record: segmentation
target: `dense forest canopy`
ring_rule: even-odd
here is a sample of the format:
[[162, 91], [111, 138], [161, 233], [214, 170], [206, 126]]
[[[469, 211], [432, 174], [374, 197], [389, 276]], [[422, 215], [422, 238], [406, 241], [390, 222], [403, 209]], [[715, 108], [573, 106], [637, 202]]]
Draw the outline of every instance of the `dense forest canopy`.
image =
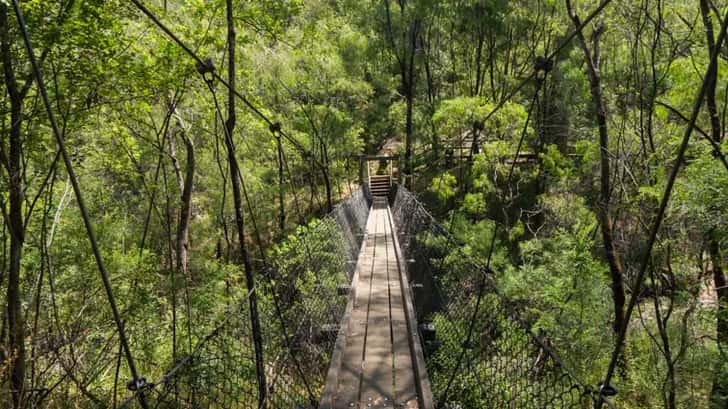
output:
[[[156, 380], [213, 328], [215, 320], [265, 276], [262, 259], [289, 255], [298, 233], [359, 187], [359, 155], [398, 154], [393, 172], [458, 239], [467, 255], [492, 265], [500, 289], [517, 302], [526, 320], [558, 351], [566, 368], [595, 388], [608, 377], [619, 392], [614, 401], [619, 408], [728, 408], [728, 123], [728, 47], [724, 42], [728, 3], [721, 0], [394, 0], [144, 0], [0, 0], [0, 206], [2, 213], [0, 243], [0, 404], [4, 407], [115, 407], [134, 371]], [[54, 131], [23, 35], [26, 28], [56, 122]], [[175, 40], [139, 9], [142, 4], [170, 30]], [[88, 225], [95, 231], [97, 256], [88, 242]], [[388, 172], [386, 163], [376, 162], [370, 171]], [[263, 310], [274, 302], [262, 295], [257, 301]], [[19, 5], [26, 27], [20, 26], [15, 6]], [[195, 61], [181, 43], [205, 62]]]

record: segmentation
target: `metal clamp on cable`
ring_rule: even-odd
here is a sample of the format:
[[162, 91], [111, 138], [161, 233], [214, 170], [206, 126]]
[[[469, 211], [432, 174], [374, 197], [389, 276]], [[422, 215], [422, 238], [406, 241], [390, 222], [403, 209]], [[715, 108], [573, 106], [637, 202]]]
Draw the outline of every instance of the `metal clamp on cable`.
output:
[[489, 266], [485, 266], [484, 269], [481, 279], [478, 284], [478, 292], [482, 294], [483, 293], [485, 292], [488, 284], [492, 280], [495, 275], [495, 273], [491, 267]]
[[615, 386], [608, 384], [604, 384], [604, 382], [599, 382], [598, 387], [599, 385], [599, 395], [603, 397], [610, 397], [615, 396], [618, 394], [618, 390]]
[[146, 380], [143, 376], [135, 379], [128, 381], [126, 385], [128, 390], [133, 391], [139, 391], [146, 388], [151, 386], [151, 384], [147, 384]]
[[213, 62], [211, 58], [207, 58], [203, 61], [198, 61], [196, 64], [196, 68], [206, 82], [211, 83], [214, 79], [213, 75], [212, 75], [215, 71], [215, 67]]
[[281, 130], [282, 128], [282, 126], [280, 122], [274, 122], [270, 124], [269, 128], [270, 132], [277, 135]]
[[534, 63], [535, 76], [538, 81], [543, 81], [548, 73], [553, 69], [553, 61], [543, 56], [537, 56]]

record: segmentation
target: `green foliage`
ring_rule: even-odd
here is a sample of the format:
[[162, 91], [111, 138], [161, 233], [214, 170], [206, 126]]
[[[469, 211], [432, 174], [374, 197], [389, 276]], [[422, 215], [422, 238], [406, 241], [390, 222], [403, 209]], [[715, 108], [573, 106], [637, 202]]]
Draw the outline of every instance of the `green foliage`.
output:
[[430, 191], [436, 194], [439, 201], [444, 203], [454, 197], [455, 193], [454, 189], [457, 183], [456, 178], [452, 175], [448, 173], [445, 173], [431, 181]]
[[[529, 80], [500, 107], [500, 102], [532, 72], [534, 55], [548, 55], [572, 27], [561, 0], [381, 1], [266, 0], [234, 3], [237, 90], [261, 112], [283, 126], [283, 180], [279, 180], [278, 145], [267, 124], [238, 100], [234, 139], [248, 198], [243, 209], [256, 280], [263, 282], [261, 253], [266, 254], [278, 274], [269, 285], [291, 289], [289, 319], [307, 311], [324, 322], [326, 311], [317, 300], [336, 297], [336, 286], [347, 281], [344, 239], [330, 218], [305, 222], [323, 213], [326, 175], [335, 201], [356, 188], [356, 154], [378, 154], [386, 144], [397, 154], [405, 133], [407, 108], [401, 72], [408, 47], [414, 47], [414, 186], [463, 246], [453, 254], [443, 238], [422, 238], [445, 269], [437, 278], [445, 287], [463, 289], [459, 307], [474, 308], [466, 257], [484, 262], [491, 252], [498, 288], [523, 306], [526, 320], [537, 330], [543, 330], [568, 367], [593, 386], [603, 378], [613, 344], [611, 292], [597, 213], [601, 208], [601, 157], [610, 159], [610, 215], [630, 297], [634, 291], [634, 273], [644, 256], [645, 238], [674, 165], [681, 167], [652, 258], [652, 269], [629, 326], [625, 369], [617, 379], [619, 408], [667, 407], [668, 365], [655, 315], [673, 308], [664, 330], [673, 354], [678, 408], [703, 407], [727, 364], [716, 341], [714, 267], [728, 259], [728, 185], [725, 166], [701, 132], [694, 132], [684, 164], [673, 163], [686, 124], [675, 111], [690, 114], [709, 56], [698, 6], [681, 1], [625, 2], [607, 8], [584, 32], [593, 53], [596, 27], [606, 28], [599, 38], [601, 86], [607, 113], [608, 147], [601, 152], [583, 50], [573, 41], [558, 55], [535, 104], [521, 151], [531, 156], [512, 162], [536, 88]], [[154, 381], [178, 359], [248, 292], [239, 256], [222, 122], [214, 103], [226, 118], [226, 87], [214, 84], [214, 97], [196, 71], [194, 61], [128, 2], [116, 0], [25, 0], [21, 5], [93, 224], [141, 374]], [[8, 69], [26, 90], [21, 123], [12, 124], [9, 92], [0, 95], [0, 122], [2, 209], [8, 218], [10, 128], [20, 128], [25, 238], [19, 288], [25, 327], [29, 390], [41, 391], [59, 384], [38, 407], [91, 407], [90, 393], [106, 405], [113, 401], [117, 344], [114, 324], [63, 163], [51, 164], [57, 149], [35, 85], [10, 1], [0, 0], [0, 7], [8, 13], [8, 63], [3, 60], [0, 90], [8, 89]], [[227, 77], [225, 2], [221, 0], [145, 1], [174, 33], [203, 58], [211, 58], [219, 75]], [[512, 399], [500, 374], [474, 367], [453, 386], [463, 407], [482, 407], [494, 395]], [[189, 165], [183, 140], [192, 141], [195, 155], [187, 275], [175, 270], [181, 190], [179, 177]], [[459, 350], [457, 333], [470, 323], [439, 312], [431, 316], [437, 328], [450, 327], [430, 375], [434, 385], [442, 385]], [[10, 232], [4, 217], [0, 302], [7, 305]], [[720, 127], [724, 127], [726, 60], [720, 55], [716, 97]], [[0, 405], [7, 404], [8, 370], [0, 366]], [[272, 322], [273, 298], [261, 295], [261, 311]], [[696, 124], [712, 136], [705, 103]], [[505, 320], [484, 318], [477, 324], [508, 330]], [[582, 19], [591, 9], [589, 2], [573, 2]], [[483, 393], [478, 376], [488, 376], [495, 388]], [[270, 352], [282, 352], [284, 340], [270, 338]], [[728, 149], [724, 128], [716, 133], [724, 156]], [[503, 342], [521, 343], [523, 335], [511, 330]], [[287, 215], [279, 229], [279, 193]], [[708, 257], [707, 244], [717, 243], [718, 257]], [[74, 379], [69, 378], [61, 363], [73, 363]], [[0, 353], [7, 358], [7, 339], [2, 339]], [[239, 353], [250, 353], [250, 345], [241, 343]], [[720, 19], [710, 12], [716, 34]], [[472, 133], [482, 124], [475, 147]], [[330, 350], [306, 351], [326, 357]], [[121, 365], [119, 383], [128, 376]], [[167, 114], [174, 99], [175, 115]]]
[[566, 178], [570, 175], [573, 166], [571, 162], [560, 152], [556, 146], [552, 144], [547, 146], [545, 152], [541, 153], [540, 157], [543, 168], [550, 175], [558, 179]]

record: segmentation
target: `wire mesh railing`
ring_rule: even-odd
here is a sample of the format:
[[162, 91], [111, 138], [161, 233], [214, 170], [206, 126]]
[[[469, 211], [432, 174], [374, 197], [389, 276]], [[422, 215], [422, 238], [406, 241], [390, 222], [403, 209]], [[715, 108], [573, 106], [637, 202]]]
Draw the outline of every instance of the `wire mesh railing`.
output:
[[400, 186], [397, 191], [392, 210], [403, 257], [408, 261], [408, 279], [412, 286], [417, 319], [425, 353], [426, 364], [437, 408], [592, 408], [594, 396], [593, 390], [570, 373], [544, 338], [533, 333], [528, 323], [521, 318], [519, 305], [501, 294], [498, 290], [491, 271], [463, 252], [461, 247], [410, 192]]
[[[349, 294], [349, 287], [368, 216], [370, 198], [366, 190], [359, 190], [322, 219], [302, 228], [269, 254], [265, 269], [258, 275], [257, 294], [263, 334], [265, 379], [265, 397], [259, 392], [248, 294], [231, 306], [186, 355], [180, 355], [160, 379], [131, 382], [125, 386], [130, 390], [113, 408], [278, 408], [315, 409], [325, 385], [326, 375]], [[519, 304], [508, 299], [499, 292], [491, 273], [474, 259], [465, 255], [458, 244], [409, 192], [399, 186], [392, 210], [403, 258], [408, 264], [407, 275], [413, 289], [415, 313], [424, 350], [427, 370], [437, 408], [587, 408], [593, 405], [594, 391], [571, 374], [543, 336], [535, 335], [521, 317]]]
[[273, 251], [256, 287], [263, 334], [266, 380], [266, 394], [263, 398], [258, 391], [255, 356], [249, 314], [248, 294], [231, 307], [210, 333], [198, 342], [189, 355], [181, 357], [163, 377], [155, 382], [140, 381], [126, 385], [131, 391], [118, 408], [140, 407], [143, 399], [148, 408], [207, 408], [236, 409], [261, 408], [316, 409], [325, 382], [326, 372], [348, 296], [348, 286], [355, 267], [354, 260], [361, 244], [369, 209], [368, 195], [360, 188], [325, 217], [301, 228]]

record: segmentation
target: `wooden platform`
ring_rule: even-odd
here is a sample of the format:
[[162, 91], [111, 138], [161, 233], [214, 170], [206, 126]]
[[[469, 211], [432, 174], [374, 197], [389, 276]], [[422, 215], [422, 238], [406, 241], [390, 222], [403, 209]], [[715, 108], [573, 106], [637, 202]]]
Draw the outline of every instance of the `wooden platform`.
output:
[[351, 298], [338, 337], [321, 406], [326, 409], [365, 408], [391, 408], [426, 409], [431, 407], [431, 394], [424, 369], [424, 363], [412, 311], [408, 289], [402, 290], [408, 281], [402, 277], [402, 263], [398, 256], [398, 248], [388, 205], [385, 198], [375, 197], [367, 223], [367, 235], [363, 243], [352, 284]]

